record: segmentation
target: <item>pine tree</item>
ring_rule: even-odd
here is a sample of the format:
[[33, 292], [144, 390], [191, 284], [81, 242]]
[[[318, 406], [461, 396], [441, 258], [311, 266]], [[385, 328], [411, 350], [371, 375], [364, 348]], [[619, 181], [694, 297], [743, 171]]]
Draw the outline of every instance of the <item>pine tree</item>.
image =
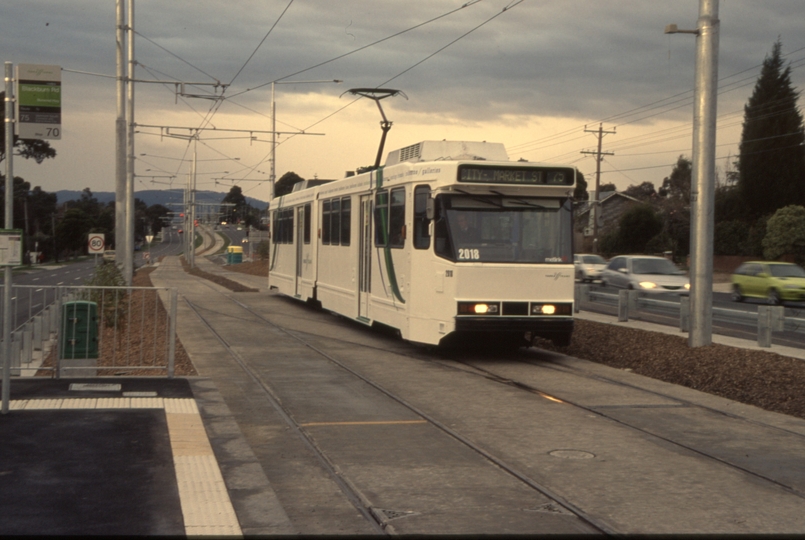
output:
[[792, 87], [790, 76], [790, 65], [785, 67], [781, 55], [781, 43], [779, 39], [773, 46], [771, 55], [766, 57], [753, 93], [746, 106], [740, 150], [738, 187], [742, 199], [749, 213], [746, 220], [754, 220], [790, 204], [805, 205], [805, 135], [802, 116], [797, 106], [799, 92]]

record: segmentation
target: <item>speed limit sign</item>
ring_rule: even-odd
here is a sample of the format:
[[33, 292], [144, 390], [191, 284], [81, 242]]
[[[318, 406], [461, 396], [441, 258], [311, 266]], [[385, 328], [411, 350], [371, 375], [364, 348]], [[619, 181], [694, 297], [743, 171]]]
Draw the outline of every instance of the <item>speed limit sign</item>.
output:
[[104, 251], [105, 243], [105, 239], [104, 234], [94, 233], [89, 235], [88, 250], [89, 254], [102, 254]]

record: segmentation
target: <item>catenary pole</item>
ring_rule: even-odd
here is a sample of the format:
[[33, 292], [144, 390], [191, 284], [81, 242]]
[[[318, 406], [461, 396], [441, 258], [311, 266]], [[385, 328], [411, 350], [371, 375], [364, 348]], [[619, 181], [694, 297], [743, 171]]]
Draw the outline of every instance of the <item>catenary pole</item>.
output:
[[129, 0], [128, 9], [128, 74], [127, 97], [127, 116], [126, 120], [128, 125], [126, 159], [126, 210], [125, 239], [124, 248], [125, 252], [123, 273], [126, 284], [131, 286], [133, 275], [134, 233], [134, 91], [135, 87], [133, 82], [135, 74], [134, 37], [134, 0]]
[[689, 339], [689, 347], [705, 346], [712, 343], [712, 306], [715, 171], [716, 117], [719, 33], [718, 0], [700, 0], [697, 41], [696, 80], [694, 99], [693, 156], [691, 191], [691, 303], [691, 321]]
[[126, 138], [126, 122], [125, 39], [125, 0], [116, 0], [116, 86], [117, 108], [115, 153], [116, 157], [115, 210], [115, 230], [116, 242], [115, 263], [122, 268], [124, 264], [124, 232], [126, 227], [125, 214], [126, 180], [127, 164], [126, 153], [127, 149]]

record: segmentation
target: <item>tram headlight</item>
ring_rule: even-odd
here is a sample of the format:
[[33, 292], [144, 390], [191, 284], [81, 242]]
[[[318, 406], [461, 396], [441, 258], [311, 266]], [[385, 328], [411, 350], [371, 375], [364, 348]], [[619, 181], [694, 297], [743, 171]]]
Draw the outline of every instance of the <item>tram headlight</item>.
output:
[[499, 307], [499, 303], [479, 302], [458, 302], [458, 315], [498, 315], [500, 311]]
[[572, 303], [535, 303], [537, 302], [531, 304], [531, 308], [530, 312], [532, 316], [550, 315], [567, 316], [572, 316], [573, 307]]

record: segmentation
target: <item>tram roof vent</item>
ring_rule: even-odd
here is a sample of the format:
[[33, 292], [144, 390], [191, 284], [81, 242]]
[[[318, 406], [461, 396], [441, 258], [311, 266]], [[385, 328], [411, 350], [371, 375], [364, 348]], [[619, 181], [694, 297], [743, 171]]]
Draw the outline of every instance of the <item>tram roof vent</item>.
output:
[[318, 179], [312, 179], [310, 180], [303, 180], [298, 182], [293, 185], [292, 192], [302, 191], [302, 190], [317, 186], [333, 181], [334, 180]]
[[400, 149], [388, 153], [385, 166], [393, 165], [404, 162], [436, 161], [451, 160], [476, 160], [509, 161], [508, 155], [502, 143], [459, 141], [425, 141]]

